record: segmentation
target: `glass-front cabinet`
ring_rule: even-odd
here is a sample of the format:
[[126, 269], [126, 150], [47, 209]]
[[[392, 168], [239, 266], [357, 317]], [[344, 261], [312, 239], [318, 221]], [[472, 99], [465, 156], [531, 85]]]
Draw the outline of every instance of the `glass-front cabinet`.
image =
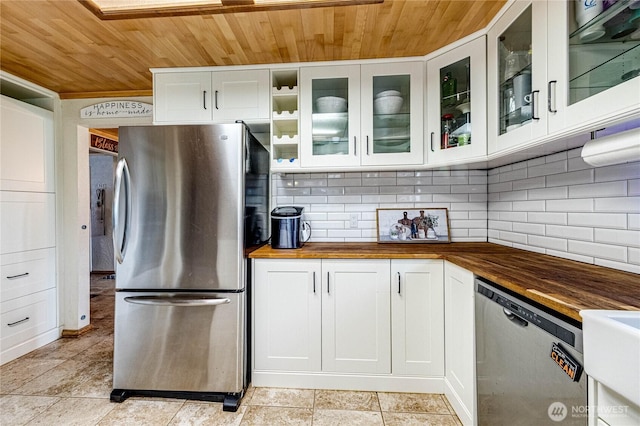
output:
[[620, 120], [639, 114], [640, 104], [640, 0], [601, 1], [550, 1], [548, 5], [549, 27], [549, 41], [548, 54], [549, 58], [548, 79], [549, 102], [548, 107], [550, 132], [586, 126], [591, 122], [605, 120]]
[[532, 139], [546, 135], [547, 131], [547, 119], [546, 110], [547, 94], [545, 89], [547, 80], [546, 75], [547, 62], [546, 53], [547, 33], [546, 18], [547, 2], [537, 1], [516, 1], [488, 32], [488, 126], [489, 130], [488, 147], [489, 154], [521, 145]]
[[319, 167], [333, 168], [374, 165], [416, 165], [424, 163], [423, 118], [424, 63], [418, 62], [393, 62], [358, 65], [304, 67], [300, 69], [300, 86], [301, 90], [300, 105], [301, 128], [300, 151], [302, 168]]
[[399, 62], [361, 65], [361, 165], [397, 165], [424, 164], [424, 144], [422, 135], [424, 75], [424, 64], [419, 62]]
[[305, 67], [300, 69], [301, 101], [300, 105], [301, 127], [301, 135], [300, 150], [302, 167], [311, 167], [356, 166], [360, 164], [359, 140], [360, 136], [360, 65], [333, 66]]
[[486, 40], [484, 36], [431, 59], [427, 64], [427, 159], [428, 164], [465, 160], [486, 155]]

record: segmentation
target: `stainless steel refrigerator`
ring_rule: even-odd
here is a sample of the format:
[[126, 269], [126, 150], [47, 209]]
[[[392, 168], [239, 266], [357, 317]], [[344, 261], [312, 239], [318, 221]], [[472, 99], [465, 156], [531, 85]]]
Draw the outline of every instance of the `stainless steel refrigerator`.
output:
[[268, 240], [269, 154], [242, 123], [220, 125], [120, 127], [119, 132], [119, 151], [116, 171], [113, 216], [113, 234], [116, 262], [116, 287], [113, 386], [111, 401], [120, 402], [132, 395], [175, 397], [223, 402], [225, 411], [236, 411], [248, 383], [248, 334], [249, 264], [245, 254]]

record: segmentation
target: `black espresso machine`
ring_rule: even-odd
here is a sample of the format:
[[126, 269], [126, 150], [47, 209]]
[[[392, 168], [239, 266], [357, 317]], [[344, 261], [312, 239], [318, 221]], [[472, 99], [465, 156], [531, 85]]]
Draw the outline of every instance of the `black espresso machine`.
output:
[[311, 235], [311, 229], [309, 223], [302, 221], [304, 207], [292, 206], [281, 206], [272, 210], [271, 215], [271, 244], [272, 248], [281, 249], [294, 249], [301, 248], [306, 241], [308, 241]]

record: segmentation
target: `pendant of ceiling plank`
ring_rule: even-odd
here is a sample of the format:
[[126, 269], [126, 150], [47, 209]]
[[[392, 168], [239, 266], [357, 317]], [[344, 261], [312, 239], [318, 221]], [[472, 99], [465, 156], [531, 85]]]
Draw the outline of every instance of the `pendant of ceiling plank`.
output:
[[282, 10], [303, 9], [325, 7], [352, 6], [383, 3], [385, 0], [213, 0], [209, 3], [196, 2], [192, 3], [185, 2], [180, 4], [172, 3], [166, 6], [145, 7], [138, 1], [131, 1], [131, 5], [126, 7], [121, 6], [112, 8], [106, 6], [108, 2], [97, 0], [77, 0], [101, 20], [113, 20], [196, 15], [206, 15], [226, 13], [235, 13]]

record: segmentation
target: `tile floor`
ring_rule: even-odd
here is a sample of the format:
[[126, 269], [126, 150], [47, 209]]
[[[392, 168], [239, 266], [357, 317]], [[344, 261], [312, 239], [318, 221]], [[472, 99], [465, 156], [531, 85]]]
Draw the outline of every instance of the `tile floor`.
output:
[[222, 404], [169, 399], [132, 397], [120, 404], [110, 402], [113, 346], [113, 320], [114, 280], [101, 275], [93, 275], [91, 282], [91, 315], [94, 329], [79, 338], [60, 339], [54, 342], [0, 367], [0, 424], [4, 426], [29, 425], [217, 425], [422, 425], [461, 425], [444, 396], [435, 394], [420, 394], [265, 388], [250, 388], [237, 413], [222, 412]]

